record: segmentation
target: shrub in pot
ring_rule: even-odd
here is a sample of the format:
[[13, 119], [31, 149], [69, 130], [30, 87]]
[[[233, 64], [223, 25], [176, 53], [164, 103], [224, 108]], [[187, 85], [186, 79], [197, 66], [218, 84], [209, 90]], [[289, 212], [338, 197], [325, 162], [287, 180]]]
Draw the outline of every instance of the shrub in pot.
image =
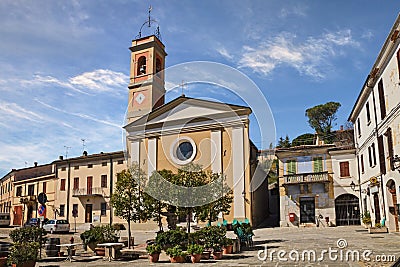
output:
[[162, 248], [164, 250], [171, 248], [177, 245], [183, 248], [186, 248], [188, 241], [188, 236], [187, 232], [183, 230], [179, 228], [175, 230], [171, 230], [164, 232], [159, 232], [157, 235], [156, 240], [156, 244], [159, 244]]
[[196, 244], [191, 244], [193, 245], [188, 245], [187, 252], [191, 255], [191, 259], [192, 263], [196, 263], [200, 262], [202, 255], [202, 254], [204, 250], [203, 246]]
[[9, 256], [8, 257], [8, 261], [12, 266], [19, 267], [30, 267], [30, 266], [34, 267], [38, 258], [38, 255], [39, 243], [35, 242], [23, 242], [21, 243], [14, 243], [10, 248]]
[[158, 262], [161, 251], [162, 250], [160, 245], [156, 244], [146, 245], [146, 251], [148, 252], [149, 256], [149, 258], [150, 262], [154, 263]]
[[185, 256], [187, 255], [182, 249], [179, 245], [177, 245], [171, 248], [166, 249], [166, 254], [169, 256], [171, 264], [172, 263], [184, 263], [185, 261]]
[[228, 238], [225, 238], [223, 242], [223, 254], [232, 254], [233, 247], [233, 243], [234, 243], [232, 239]]
[[79, 236], [82, 240], [84, 245], [89, 247], [92, 251], [95, 251], [96, 246], [100, 243], [111, 242], [117, 242], [119, 238], [117, 231], [115, 228], [109, 225], [99, 225], [101, 226], [96, 226], [84, 232]]

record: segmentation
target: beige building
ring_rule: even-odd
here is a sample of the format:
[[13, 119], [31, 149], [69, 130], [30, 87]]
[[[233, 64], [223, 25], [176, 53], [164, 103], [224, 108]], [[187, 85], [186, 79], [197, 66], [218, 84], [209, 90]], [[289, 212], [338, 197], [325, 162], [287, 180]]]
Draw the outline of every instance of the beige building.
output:
[[127, 168], [123, 151], [118, 152], [104, 153], [88, 155], [85, 151], [83, 156], [66, 159], [60, 159], [53, 162], [57, 166], [55, 187], [57, 192], [57, 196], [52, 206], [55, 211], [55, 217], [65, 219], [70, 221], [71, 225], [76, 221], [77, 225], [85, 225], [89, 226], [92, 223], [106, 223], [121, 222], [121, 220], [113, 215], [112, 209], [109, 202], [116, 180], [116, 174]]
[[[200, 165], [204, 170], [225, 175], [228, 183], [233, 189], [233, 202], [230, 213], [223, 217], [228, 220], [247, 218], [256, 225], [262, 222], [268, 215], [268, 189], [266, 175], [262, 170], [256, 171], [256, 164], [257, 150], [250, 140], [249, 135], [249, 116], [252, 110], [247, 107], [197, 99], [181, 96], [164, 105], [164, 80], [163, 73], [165, 57], [164, 45], [155, 35], [133, 40], [131, 49], [131, 66], [129, 90], [128, 115], [129, 124], [124, 127], [127, 132], [127, 147], [129, 160], [128, 164], [134, 162], [138, 163], [143, 171], [149, 176], [155, 171], [166, 169], [175, 172], [180, 168], [190, 163]], [[254, 177], [258, 175], [260, 183], [255, 186], [252, 182]]]

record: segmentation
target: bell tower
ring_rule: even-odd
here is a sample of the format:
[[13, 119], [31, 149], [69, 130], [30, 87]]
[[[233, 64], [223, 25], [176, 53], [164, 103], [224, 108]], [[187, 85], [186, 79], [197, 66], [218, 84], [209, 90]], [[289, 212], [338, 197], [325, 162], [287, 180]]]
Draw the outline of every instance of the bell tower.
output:
[[153, 23], [158, 23], [150, 17], [151, 8], [150, 6], [149, 11], [148, 21], [145, 22], [140, 29], [139, 34], [132, 42], [132, 46], [130, 48], [131, 54], [130, 75], [128, 105], [127, 123], [130, 123], [147, 114], [156, 108], [164, 104], [164, 96], [165, 92], [164, 83], [164, 75], [166, 53], [164, 44], [161, 42], [161, 38], [158, 25], [154, 33], [142, 37], [142, 31], [144, 27], [151, 28]]

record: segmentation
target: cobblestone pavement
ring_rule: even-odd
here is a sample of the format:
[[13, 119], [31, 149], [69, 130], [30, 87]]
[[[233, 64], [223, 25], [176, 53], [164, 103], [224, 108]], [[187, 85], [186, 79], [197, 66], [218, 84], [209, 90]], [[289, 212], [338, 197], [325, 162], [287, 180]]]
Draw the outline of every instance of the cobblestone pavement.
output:
[[[224, 255], [222, 260], [204, 260], [196, 266], [392, 266], [395, 260], [400, 259], [400, 235], [396, 233], [382, 234], [370, 234], [361, 226], [349, 226], [347, 227], [321, 228], [268, 228], [255, 230], [254, 247], [243, 251], [239, 254]], [[111, 262], [100, 260], [89, 262], [38, 262], [35, 266], [80, 266], [193, 266], [193, 264], [170, 264], [167, 255], [162, 254], [159, 263], [151, 265], [146, 257], [130, 261], [115, 261]], [[143, 244], [147, 239], [155, 238], [155, 231], [134, 231], [135, 244]], [[62, 242], [69, 242], [70, 235], [61, 235]], [[80, 240], [78, 233], [74, 235], [75, 241]], [[3, 230], [0, 229], [0, 235], [4, 235]], [[315, 260], [313, 256], [315, 251]]]

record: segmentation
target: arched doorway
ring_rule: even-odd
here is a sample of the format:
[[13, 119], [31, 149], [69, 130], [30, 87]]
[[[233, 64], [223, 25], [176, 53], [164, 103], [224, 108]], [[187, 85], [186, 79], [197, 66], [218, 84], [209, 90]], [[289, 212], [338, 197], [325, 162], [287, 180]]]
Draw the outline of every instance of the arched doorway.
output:
[[336, 225], [338, 226], [349, 225], [360, 225], [360, 214], [359, 201], [358, 197], [355, 196], [351, 194], [345, 194], [338, 196], [335, 200]]
[[391, 179], [386, 183], [387, 193], [387, 199], [389, 210], [389, 222], [394, 222], [395, 231], [398, 232], [399, 230], [398, 218], [397, 201], [396, 185], [393, 179]]

